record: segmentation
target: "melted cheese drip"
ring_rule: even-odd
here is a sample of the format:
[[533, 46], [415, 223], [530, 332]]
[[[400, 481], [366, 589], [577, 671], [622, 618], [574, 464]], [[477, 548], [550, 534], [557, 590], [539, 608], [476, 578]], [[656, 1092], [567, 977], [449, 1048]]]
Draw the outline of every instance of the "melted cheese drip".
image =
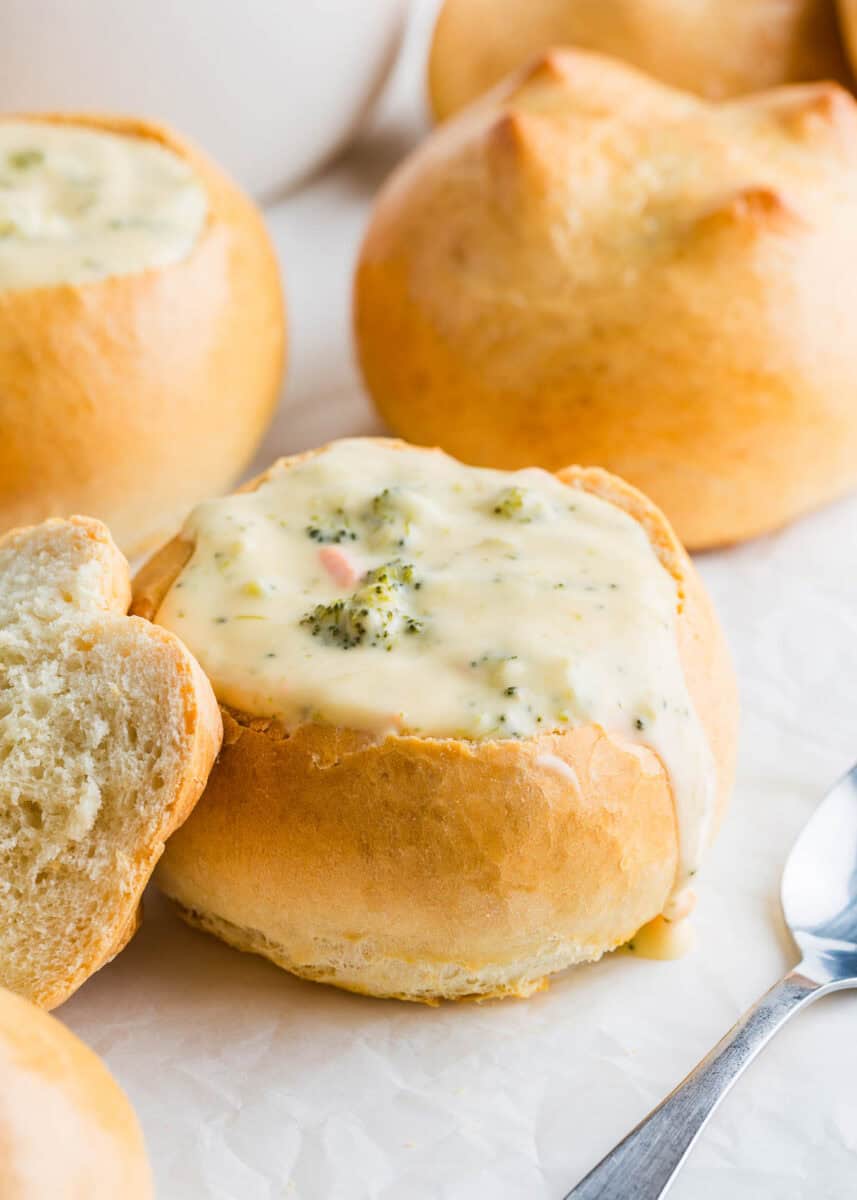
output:
[[639, 929], [627, 947], [632, 952], [641, 957], [659, 960], [670, 960], [684, 957], [695, 945], [696, 940], [691, 918], [696, 902], [695, 893], [686, 886], [676, 890], [661, 913]]
[[13, 289], [79, 283], [166, 266], [189, 255], [206, 221], [208, 202], [205, 190], [186, 161], [156, 142], [142, 137], [119, 135], [80, 126], [27, 121], [1, 121], [0, 126], [0, 288]]
[[655, 749], [671, 774], [680, 831], [679, 882], [695, 870], [707, 835], [714, 789], [713, 760], [685, 684], [676, 638], [677, 588], [639, 524], [620, 508], [536, 469], [512, 473], [467, 467], [442, 454], [347, 439], [289, 469], [277, 469], [258, 490], [203, 504], [190, 517], [184, 534], [195, 543], [194, 553], [163, 602], [156, 620], [182, 637], [207, 672], [221, 701], [253, 714], [278, 716], [288, 727], [313, 720], [383, 735], [394, 731], [477, 740], [525, 737], [590, 722]]
[[689, 916], [675, 921], [670, 921], [660, 914], [640, 929], [629, 944], [628, 949], [639, 957], [664, 961], [682, 958], [692, 950], [696, 943], [695, 931]]

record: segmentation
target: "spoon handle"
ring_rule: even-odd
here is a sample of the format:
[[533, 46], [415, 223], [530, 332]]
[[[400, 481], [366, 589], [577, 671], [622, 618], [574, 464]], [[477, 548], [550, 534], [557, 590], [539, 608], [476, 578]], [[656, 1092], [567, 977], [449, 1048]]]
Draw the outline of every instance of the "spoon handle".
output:
[[566, 1196], [564, 1200], [624, 1200], [633, 1195], [634, 1200], [656, 1200], [666, 1193], [677, 1171], [702, 1129], [725, 1094], [757, 1054], [790, 1016], [813, 998], [820, 986], [795, 970], [778, 982], [747, 1012], [683, 1081]]

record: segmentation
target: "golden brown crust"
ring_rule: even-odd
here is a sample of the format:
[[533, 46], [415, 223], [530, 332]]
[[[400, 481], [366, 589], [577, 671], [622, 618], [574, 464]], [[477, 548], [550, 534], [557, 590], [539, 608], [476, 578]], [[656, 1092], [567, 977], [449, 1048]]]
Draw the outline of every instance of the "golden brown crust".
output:
[[185, 539], [182, 534], [178, 534], [143, 563], [133, 580], [133, 595], [130, 607], [131, 613], [149, 621], [154, 621], [156, 614], [172, 584], [188, 561], [193, 551], [193, 543]]
[[144, 911], [144, 903], [141, 897], [127, 925], [118, 934], [114, 944], [101, 965], [106, 965], [114, 959], [130, 942], [142, 926]]
[[154, 1194], [142, 1134], [131, 1105], [97, 1056], [58, 1022], [19, 997], [0, 989], [0, 1194], [6, 1200], [44, 1200], [48, 1197], [85, 1197], [90, 1200], [151, 1200]]
[[857, 0], [837, 0], [839, 20], [843, 35], [847, 54], [850, 62], [853, 74], [857, 76]]
[[78, 124], [153, 139], [187, 159], [205, 186], [210, 203], [207, 225], [189, 256], [168, 267], [82, 284], [0, 292], [0, 529], [83, 510], [107, 521], [124, 551], [138, 554], [172, 531], [191, 504], [230, 485], [251, 457], [275, 406], [282, 376], [285, 341], [283, 303], [277, 263], [258, 210], [215, 165], [170, 130], [132, 118], [70, 114], [26, 114], [26, 119]]
[[[565, 45], [600, 52], [625, 61], [668, 83], [713, 99], [724, 99], [787, 83], [823, 79], [850, 80], [850, 75], [839, 37], [834, 0], [709, 0], [688, 4], [686, 0], [530, 0], [524, 5], [515, 0], [445, 0], [435, 27], [428, 67], [429, 100], [436, 119], [442, 120], [458, 111], [531, 57], [551, 47]], [[839, 0], [846, 10], [850, 0]]]
[[[156, 879], [188, 919], [239, 947], [263, 954], [294, 973], [362, 992], [431, 1002], [440, 996], [530, 994], [548, 973], [616, 947], [661, 910], [674, 883], [678, 849], [676, 822], [668, 775], [656, 754], [591, 725], [520, 741], [485, 741], [389, 736], [379, 743], [370, 734], [309, 724], [287, 733], [277, 722], [224, 709], [224, 745], [201, 802], [168, 847]], [[560, 478], [615, 502], [640, 521], [684, 597], [678, 624], [688, 686], [716, 756], [721, 812], [731, 787], [736, 729], [735, 682], [720, 630], [691, 564], [661, 514], [638, 492], [602, 471], [569, 468]], [[135, 581], [132, 611], [152, 618], [193, 547], [178, 538], [146, 565]], [[277, 472], [298, 459], [274, 464]]]
[[465, 461], [509, 469], [535, 462], [553, 471], [572, 461], [601, 465], [638, 486], [665, 511], [685, 544], [700, 549], [764, 533], [843, 493], [857, 483], [857, 423], [853, 402], [857, 365], [857, 276], [850, 266], [857, 253], [857, 104], [832, 83], [787, 88], [716, 106], [668, 88], [619, 63], [580, 51], [554, 51], [438, 130], [400, 166], [382, 190], [360, 255], [355, 282], [355, 333], [362, 372], [383, 419], [399, 434], [418, 444], [438, 444]]
[[[659, 762], [591, 727], [518, 742], [472, 743], [396, 737], [372, 745], [363, 734], [306, 726], [284, 738], [240, 724], [225, 715], [226, 741], [198, 815], [172, 840], [158, 873], [160, 887], [187, 909], [225, 919], [245, 932], [262, 931], [276, 959], [295, 973], [378, 995], [391, 991], [372, 977], [376, 959], [385, 964], [389, 977], [398, 962], [402, 979], [392, 994], [418, 998], [441, 996], [454, 966], [468, 979], [467, 993], [515, 991], [531, 982], [528, 968], [539, 955], [567, 947], [574, 961], [593, 958], [627, 939], [662, 907], [676, 874], [677, 840], [671, 794]], [[551, 757], [575, 770], [580, 788], [573, 787]], [[344, 942], [365, 962], [361, 971], [345, 958]], [[481, 985], [480, 977], [493, 973], [503, 979], [503, 988]], [[407, 983], [408, 965], [422, 983]]]

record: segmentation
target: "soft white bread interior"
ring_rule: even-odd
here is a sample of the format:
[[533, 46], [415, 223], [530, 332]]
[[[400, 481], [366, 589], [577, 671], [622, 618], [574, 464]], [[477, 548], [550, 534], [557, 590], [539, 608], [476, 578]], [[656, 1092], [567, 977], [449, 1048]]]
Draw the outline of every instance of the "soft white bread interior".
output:
[[834, 0], [642, 0], [505, 0], [445, 0], [435, 28], [429, 63], [429, 96], [435, 116], [444, 120], [533, 56], [553, 46], [566, 45], [603, 53], [635, 65], [663, 81], [713, 99], [722, 99], [788, 83], [824, 79], [848, 80], [849, 74], [838, 30]]
[[55, 1019], [18, 996], [0, 988], [0, 1196], [7, 1200], [149, 1200], [154, 1194], [141, 1130], [131, 1105], [100, 1059]]
[[[432, 1003], [440, 997], [527, 995], [544, 985], [548, 974], [616, 948], [664, 909], [676, 881], [679, 835], [670, 779], [663, 763], [652, 749], [591, 723], [524, 739], [486, 740], [373, 734], [316, 723], [286, 728], [277, 720], [224, 708], [224, 746], [199, 806], [168, 846], [155, 879], [189, 922], [299, 975], [363, 993]], [[737, 704], [734, 675], [717, 618], [690, 561], [661, 513], [637, 491], [600, 470], [572, 468], [559, 475], [567, 487], [591, 492], [631, 515], [642, 527], [663, 567], [676, 579], [680, 601], [675, 630], [688, 691], [710, 748], [716, 777], [710, 833], [718, 827], [731, 787], [736, 738]], [[179, 536], [151, 560], [135, 579], [132, 610], [155, 620], [165, 596], [193, 552], [193, 541]], [[276, 465], [274, 471], [303, 461], [300, 457]]]
[[210, 684], [178, 638], [126, 614], [130, 593], [128, 565], [99, 521], [78, 517], [13, 531], [0, 540], [0, 983], [47, 1008], [58, 1004], [119, 951], [135, 931], [140, 897], [168, 836], [188, 815], [204, 785], [223, 731]]

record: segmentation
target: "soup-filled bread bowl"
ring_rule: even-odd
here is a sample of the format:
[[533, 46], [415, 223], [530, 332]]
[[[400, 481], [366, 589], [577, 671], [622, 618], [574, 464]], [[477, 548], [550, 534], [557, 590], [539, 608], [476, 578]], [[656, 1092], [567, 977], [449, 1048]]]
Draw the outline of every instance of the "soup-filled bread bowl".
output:
[[0, 117], [0, 529], [83, 511], [106, 521], [125, 552], [135, 554], [173, 532], [192, 503], [231, 484], [253, 454], [277, 401], [284, 359], [284, 315], [277, 263], [259, 211], [211, 161], [173, 132], [129, 117], [40, 114]]
[[442, 453], [384, 440], [352, 439], [280, 462], [237, 494], [198, 506], [179, 535], [146, 564], [135, 581], [132, 610], [177, 633], [198, 657], [223, 708], [224, 745], [203, 797], [186, 824], [171, 838], [156, 877], [188, 920], [299, 975], [373, 995], [428, 1001], [467, 995], [527, 995], [555, 971], [618, 947], [658, 916], [677, 917], [689, 907], [688, 885], [719, 822], [731, 784], [736, 718], [735, 682], [718, 623], [692, 566], [661, 513], [637, 491], [599, 469], [505, 472], [467, 467]]
[[581, 51], [553, 51], [432, 134], [392, 175], [377, 200], [356, 271], [355, 333], [365, 380], [381, 414], [394, 432], [420, 444], [436, 444], [477, 465], [561, 467], [570, 462], [604, 466], [639, 487], [659, 505], [689, 548], [707, 548], [770, 531], [857, 484], [857, 221], [857, 102], [833, 83], [792, 86], [717, 105], [664, 86], [622, 63]]

